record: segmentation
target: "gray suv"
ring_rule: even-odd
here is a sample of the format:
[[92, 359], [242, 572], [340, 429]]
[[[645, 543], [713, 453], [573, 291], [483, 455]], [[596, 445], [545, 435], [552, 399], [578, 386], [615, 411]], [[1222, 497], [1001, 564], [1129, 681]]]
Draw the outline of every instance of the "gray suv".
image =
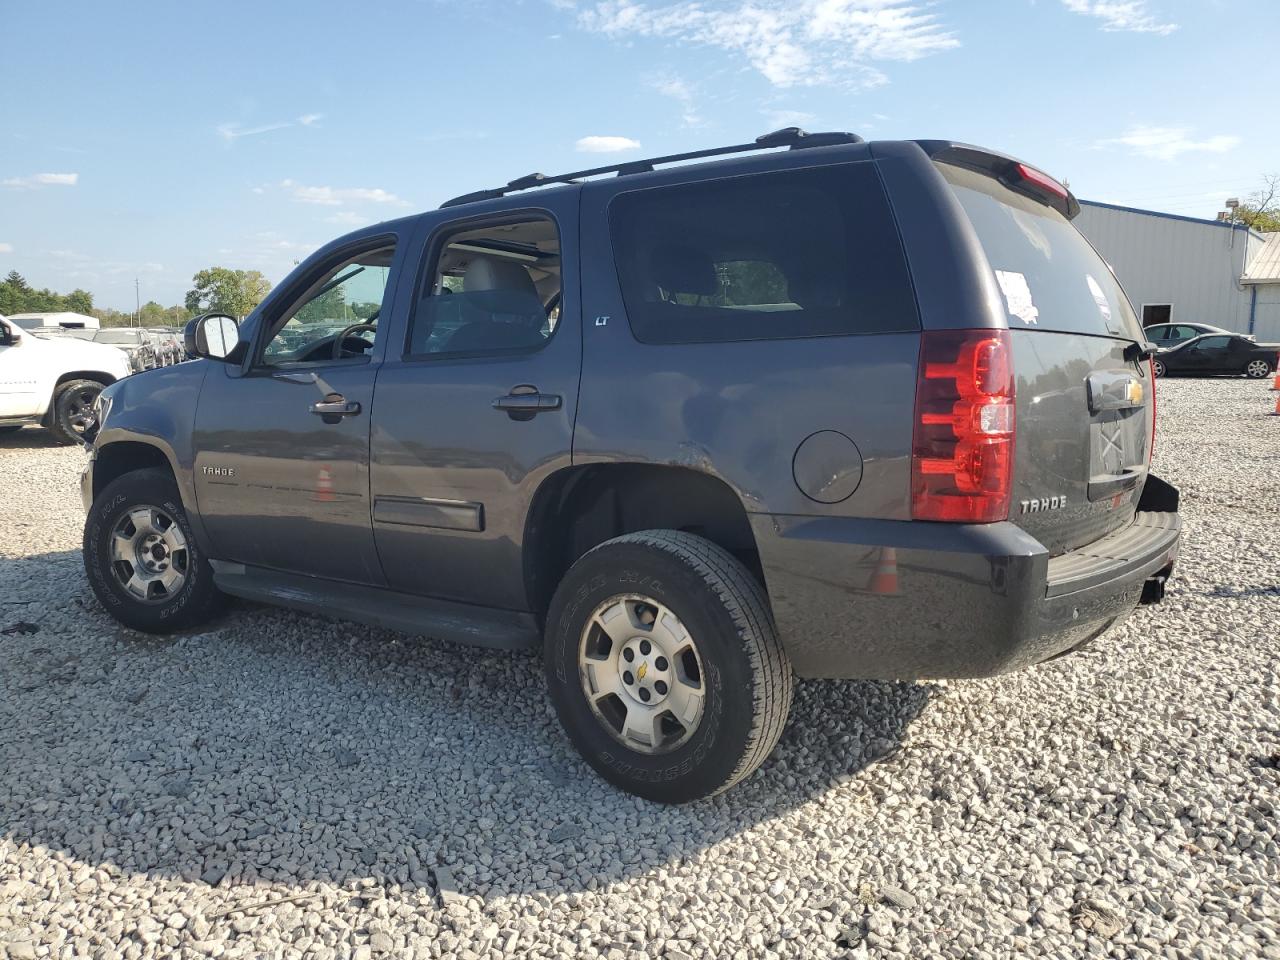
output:
[[1163, 591], [1179, 546], [1178, 492], [1149, 472], [1155, 424], [1150, 345], [1112, 272], [1070, 223], [1079, 206], [1067, 189], [1031, 166], [981, 148], [941, 141], [879, 142], [786, 129], [751, 143], [552, 176], [536, 174], [340, 238], [307, 259], [244, 322], [209, 314], [187, 327], [187, 349], [202, 360], [138, 375], [103, 390], [92, 460], [83, 477], [85, 569], [99, 601], [125, 625], [164, 632], [204, 622], [225, 594], [483, 647], [542, 649], [550, 695], [571, 741], [601, 776], [640, 796], [673, 803], [709, 796], [748, 776], [769, 754], [786, 723], [795, 678], [990, 677], [1075, 651]]

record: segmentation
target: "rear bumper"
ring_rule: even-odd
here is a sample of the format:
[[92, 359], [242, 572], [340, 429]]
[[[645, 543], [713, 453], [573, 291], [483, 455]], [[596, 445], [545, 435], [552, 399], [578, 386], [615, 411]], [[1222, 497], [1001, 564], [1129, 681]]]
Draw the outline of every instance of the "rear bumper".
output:
[[1176, 490], [1156, 477], [1149, 477], [1133, 523], [1078, 551], [1051, 559], [1042, 544], [1010, 522], [977, 525], [764, 515], [754, 515], [753, 524], [776, 620], [795, 672], [802, 677], [906, 679], [992, 676], [1033, 665], [1088, 643], [1143, 602], [1158, 600], [1178, 554], [1180, 531]]

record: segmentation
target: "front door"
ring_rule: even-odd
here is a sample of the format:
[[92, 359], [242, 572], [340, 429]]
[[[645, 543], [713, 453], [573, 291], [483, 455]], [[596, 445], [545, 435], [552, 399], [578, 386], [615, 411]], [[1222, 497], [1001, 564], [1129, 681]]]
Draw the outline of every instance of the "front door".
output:
[[33, 336], [15, 326], [0, 320], [0, 419], [14, 417], [31, 416], [38, 408], [38, 362], [31, 355], [34, 351], [23, 349], [30, 341], [17, 338]]
[[1185, 349], [1188, 353], [1185, 369], [1189, 372], [1208, 374], [1226, 372], [1229, 368], [1229, 352], [1231, 336], [1205, 336], [1188, 345]]
[[581, 358], [578, 298], [577, 191], [540, 198], [542, 209], [485, 218], [439, 219], [426, 246], [406, 336], [391, 348], [379, 378], [371, 444], [374, 534], [388, 585], [405, 592], [516, 610], [529, 610], [522, 560], [526, 518], [539, 483], [570, 462]]
[[396, 280], [406, 238], [379, 234], [301, 268], [253, 325], [251, 348], [242, 367], [216, 364], [206, 376], [199, 404], [194, 439], [196, 497], [218, 557], [280, 570], [367, 584], [383, 583], [372, 536], [369, 495], [369, 434], [375, 381], [386, 342], [382, 332], [394, 320]]

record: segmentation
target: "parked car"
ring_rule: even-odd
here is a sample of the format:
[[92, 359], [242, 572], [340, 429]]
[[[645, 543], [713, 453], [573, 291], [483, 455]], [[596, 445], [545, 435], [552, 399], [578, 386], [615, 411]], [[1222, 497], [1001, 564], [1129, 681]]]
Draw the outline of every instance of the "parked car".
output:
[[158, 365], [167, 367], [184, 359], [184, 354], [180, 341], [180, 332], [174, 329], [163, 327], [145, 328], [151, 338]]
[[244, 321], [208, 314], [187, 326], [188, 349], [206, 359], [124, 381], [104, 392], [92, 459], [83, 477], [85, 570], [98, 599], [123, 624], [164, 633], [204, 621], [225, 593], [486, 647], [541, 647], [552, 700], [570, 739], [600, 775], [637, 795], [672, 803], [708, 796], [743, 779], [769, 755], [787, 720], [795, 677], [981, 677], [1021, 669], [1079, 648], [1162, 592], [1179, 548], [1178, 492], [1149, 471], [1155, 407], [1145, 337], [1115, 277], [1070, 222], [1080, 206], [1066, 188], [1031, 166], [988, 150], [941, 141], [880, 142], [788, 129], [747, 144], [548, 177], [532, 176], [340, 237], [306, 260]]
[[112, 347], [83, 342], [68, 336], [47, 337], [34, 330], [25, 330], [0, 315], [0, 434], [13, 433], [28, 424], [44, 425], [59, 442], [76, 443], [90, 426], [94, 404], [102, 388], [130, 375], [129, 361], [123, 352]]
[[1196, 323], [1168, 323], [1151, 325], [1143, 329], [1148, 341], [1154, 343], [1157, 347], [1168, 348], [1206, 334], [1229, 334], [1233, 331], [1206, 324]]
[[95, 342], [119, 347], [128, 355], [134, 372], [140, 372], [158, 366], [157, 353], [151, 336], [145, 329], [116, 327], [97, 330], [93, 338]]
[[1171, 348], [1159, 350], [1154, 359], [1154, 370], [1157, 378], [1167, 374], [1242, 375], [1256, 379], [1266, 378], [1276, 370], [1280, 344], [1258, 343], [1249, 337], [1236, 334], [1212, 334], [1200, 336]]

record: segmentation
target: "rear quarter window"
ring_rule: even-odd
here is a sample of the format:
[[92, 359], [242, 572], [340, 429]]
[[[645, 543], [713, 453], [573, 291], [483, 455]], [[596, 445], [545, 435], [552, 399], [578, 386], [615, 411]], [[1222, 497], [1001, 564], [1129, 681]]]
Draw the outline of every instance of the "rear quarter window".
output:
[[1089, 334], [1143, 340], [1140, 322], [1111, 270], [1077, 229], [1059, 211], [1014, 191], [989, 176], [949, 164], [937, 164], [973, 225], [1003, 293], [1010, 327]]
[[671, 343], [759, 340], [910, 331], [920, 329], [912, 288], [893, 218], [873, 164], [859, 162], [625, 192], [614, 198], [609, 209], [610, 231], [623, 298], [633, 333], [644, 343]]

